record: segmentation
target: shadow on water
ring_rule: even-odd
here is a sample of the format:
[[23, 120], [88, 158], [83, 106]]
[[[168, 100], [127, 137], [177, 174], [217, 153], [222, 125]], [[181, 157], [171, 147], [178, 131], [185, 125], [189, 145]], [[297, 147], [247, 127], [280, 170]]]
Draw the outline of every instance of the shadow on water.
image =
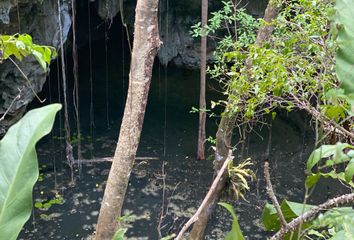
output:
[[[134, 214], [134, 221], [127, 234], [132, 239], [158, 239], [157, 228], [160, 217], [163, 188], [166, 196], [165, 207], [166, 215], [161, 225], [163, 235], [175, 233], [197, 208], [207, 191], [212, 178], [212, 161], [195, 161], [198, 115], [190, 113], [191, 108], [198, 105], [198, 90], [199, 72], [170, 66], [166, 69], [156, 63], [154, 69], [153, 77], [138, 156], [147, 157], [157, 157], [157, 160], [137, 160], [131, 177], [123, 214]], [[38, 145], [38, 153], [41, 169], [41, 175], [34, 191], [35, 202], [47, 203], [58, 194], [64, 198], [62, 204], [54, 204], [47, 209], [35, 207], [33, 216], [21, 234], [21, 239], [31, 240], [50, 239], [86, 239], [94, 230], [105, 185], [109, 170], [110, 163], [83, 164], [81, 174], [75, 170], [76, 181], [74, 185], [70, 185], [70, 171], [65, 163], [62, 113], [56, 122], [53, 132]], [[119, 131], [128, 84], [129, 64], [129, 50], [121, 23], [116, 19], [115, 23], [111, 26], [106, 53], [104, 37], [94, 41], [92, 45], [92, 87], [90, 83], [90, 50], [87, 45], [80, 48], [79, 55], [80, 111], [83, 155], [85, 159], [113, 156]], [[289, 115], [281, 114], [273, 124], [270, 162], [272, 170], [271, 177], [279, 197], [297, 201], [303, 201], [304, 164], [313, 147], [313, 132], [302, 112]], [[250, 156], [255, 164], [258, 179], [251, 184], [251, 191], [246, 195], [249, 202], [232, 200], [240, 217], [241, 226], [248, 239], [264, 239], [267, 233], [263, 231], [259, 221], [261, 210], [267, 199], [263, 181], [262, 169], [264, 154], [267, 146], [268, 130], [264, 128], [249, 136], [244, 155]], [[230, 226], [230, 218], [224, 210], [219, 209], [208, 225], [208, 239], [220, 239]], [[62, 102], [62, 96], [58, 87], [57, 67], [54, 62], [51, 73], [42, 94], [50, 102]], [[330, 196], [336, 195], [339, 190], [338, 186], [324, 182], [317, 189], [313, 199], [317, 203]], [[208, 135], [215, 135], [217, 119], [210, 118], [207, 124]], [[71, 132], [75, 134], [74, 108], [70, 104]], [[208, 95], [212, 99], [220, 98], [220, 93], [210, 89]], [[163, 185], [161, 168], [165, 162], [166, 186]], [[70, 52], [68, 52], [68, 75], [72, 76], [71, 71], [72, 66]], [[96, 23], [97, 34], [102, 34], [103, 23]], [[68, 90], [72, 104], [72, 87]], [[93, 105], [93, 119], [89, 114]], [[69, 86], [74, 84], [71, 76]], [[34, 102], [32, 107], [39, 106]], [[73, 143], [75, 148], [75, 137]]]

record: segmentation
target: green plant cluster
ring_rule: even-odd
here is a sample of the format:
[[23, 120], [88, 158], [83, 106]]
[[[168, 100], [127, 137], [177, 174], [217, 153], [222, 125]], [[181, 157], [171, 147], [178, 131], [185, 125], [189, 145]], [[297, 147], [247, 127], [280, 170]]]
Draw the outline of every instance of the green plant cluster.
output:
[[[225, 83], [227, 94], [230, 100], [226, 110], [233, 114], [240, 112], [244, 121], [250, 120], [271, 112], [277, 108], [284, 108], [290, 111], [294, 108], [299, 108], [313, 105], [317, 107], [328, 106], [327, 92], [338, 86], [334, 68], [335, 44], [331, 37], [329, 19], [333, 3], [325, 1], [300, 0], [302, 1], [289, 1], [272, 24], [274, 28], [274, 33], [270, 41], [262, 46], [251, 44], [242, 48], [236, 48], [232, 51], [224, 55], [227, 60], [233, 64], [228, 74], [231, 78]], [[348, 109], [347, 103], [340, 102], [340, 111], [327, 111], [328, 116], [339, 121]], [[262, 26], [269, 23], [262, 22]], [[297, 106], [302, 104], [306, 106]]]
[[63, 196], [57, 193], [54, 198], [53, 198], [49, 200], [44, 200], [36, 201], [34, 205], [36, 209], [44, 210], [46, 211], [54, 205], [60, 205], [64, 204], [64, 200]]
[[271, 23], [274, 27], [274, 32], [269, 42], [261, 46], [254, 44], [256, 37], [256, 30], [269, 24], [262, 20], [257, 20], [246, 13], [244, 9], [235, 9], [232, 2], [223, 2], [223, 9], [212, 14], [207, 26], [203, 27], [199, 23], [192, 27], [192, 35], [196, 37], [204, 35], [208, 35], [219, 42], [214, 53], [214, 64], [209, 68], [208, 72], [212, 78], [222, 83], [229, 101], [221, 100], [216, 102], [212, 101], [212, 108], [219, 104], [226, 107], [226, 113], [233, 114], [239, 114], [238, 122], [252, 121], [266, 114], [271, 114], [275, 117], [274, 109], [283, 108], [289, 111], [296, 109], [304, 109], [314, 107], [320, 111], [325, 117], [338, 123], [344, 120], [350, 113], [349, 98], [343, 94], [343, 90], [338, 89], [339, 83], [335, 71], [335, 60], [336, 46], [335, 39], [337, 32], [330, 22], [334, 14], [333, 1], [306, 0], [288, 1], [283, 3], [282, 10], [275, 21]]
[[[305, 183], [306, 192], [310, 192], [321, 178], [330, 178], [334, 180], [339, 181], [350, 189], [354, 191], [353, 175], [354, 177], [354, 147], [346, 143], [338, 143], [334, 145], [323, 145], [312, 152], [307, 161], [307, 177]], [[352, 239], [354, 236], [354, 210], [350, 207], [337, 207], [320, 214], [317, 218], [309, 222], [302, 224], [301, 235], [309, 239]], [[315, 206], [301, 203], [292, 202], [284, 200], [281, 205], [281, 210], [287, 223], [305, 213]], [[263, 211], [262, 218], [263, 224], [266, 229], [270, 231], [278, 231], [281, 226], [277, 213], [273, 205], [266, 204]], [[298, 239], [299, 232], [297, 231], [288, 234], [285, 239]]]
[[[310, 189], [312, 187], [316, 184], [321, 177], [332, 178], [340, 181], [345, 184], [354, 189], [353, 177], [354, 175], [354, 146], [346, 143], [338, 143], [334, 145], [323, 145], [314, 151], [313, 151], [308, 160], [307, 165], [307, 171], [309, 175], [306, 180], [306, 188]], [[316, 165], [317, 171], [313, 170]], [[341, 165], [341, 167], [337, 167]]]
[[45, 46], [34, 44], [30, 35], [26, 34], [17, 34], [13, 35], [0, 35], [0, 63], [5, 60], [11, 57], [11, 56], [15, 56], [18, 60], [22, 61], [23, 58], [30, 55], [33, 55], [44, 70], [46, 70], [49, 65], [52, 58], [56, 56], [56, 52], [55, 48], [49, 46]]
[[[237, 117], [237, 124], [257, 121], [260, 117], [270, 114], [274, 119], [278, 108], [289, 110], [305, 109], [317, 119], [329, 121], [336, 126], [342, 126], [346, 122], [345, 130], [352, 131], [353, 127], [351, 120], [353, 113], [354, 74], [353, 67], [353, 26], [354, 16], [351, 12], [352, 4], [346, 0], [338, 0], [334, 9], [334, 0], [297, 0], [295, 1], [283, 1], [279, 6], [280, 11], [276, 19], [270, 23], [247, 16], [244, 10], [235, 9], [232, 2], [224, 2], [223, 9], [213, 14], [207, 26], [196, 25], [192, 28], [194, 37], [215, 34], [219, 36], [217, 49], [214, 54], [215, 63], [210, 67], [208, 73], [223, 85], [228, 101], [222, 100], [211, 103], [212, 108], [218, 105], [225, 106], [224, 114]], [[349, 143], [339, 143], [332, 145], [323, 145], [313, 152], [307, 162], [307, 177], [305, 183], [306, 193], [310, 192], [321, 178], [331, 178], [344, 184], [352, 191], [354, 187], [353, 179], [354, 173], [354, 147]], [[300, 234], [297, 230], [287, 234], [286, 239], [353, 239], [353, 209], [344, 207], [331, 209], [319, 215], [315, 220], [302, 224]], [[282, 212], [288, 222], [314, 207], [306, 204], [284, 201], [281, 205]], [[266, 205], [262, 219], [266, 230], [278, 231], [281, 227], [275, 208], [271, 205]], [[263, 44], [255, 44], [255, 30], [270, 26], [274, 28], [271, 38]], [[236, 186], [243, 186], [247, 191], [247, 174], [235, 175], [235, 171], [230, 176], [238, 177]]]
[[[229, 71], [229, 62], [225, 59], [224, 55], [229, 52], [235, 49], [242, 49], [251, 44], [253, 44], [256, 38], [256, 31], [260, 25], [258, 21], [246, 12], [245, 8], [239, 8], [231, 1], [222, 1], [223, 6], [221, 10], [211, 13], [212, 17], [208, 20], [208, 24], [202, 27], [200, 22], [191, 27], [191, 36], [196, 37], [207, 36], [217, 42], [216, 50], [213, 53], [213, 66], [208, 68], [208, 73], [211, 77], [220, 81], [225, 80]], [[213, 108], [215, 105], [213, 101]]]

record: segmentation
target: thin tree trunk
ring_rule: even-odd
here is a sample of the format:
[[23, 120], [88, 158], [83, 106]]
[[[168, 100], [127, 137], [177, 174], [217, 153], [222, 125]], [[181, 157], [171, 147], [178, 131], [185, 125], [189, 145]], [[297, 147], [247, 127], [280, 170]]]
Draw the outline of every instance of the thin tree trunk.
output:
[[[233, 131], [236, 119], [236, 115], [230, 115], [230, 113], [225, 112], [223, 116], [219, 125], [216, 137], [215, 166], [215, 171], [214, 178], [221, 168], [224, 162], [227, 158], [229, 149], [232, 148], [231, 142], [232, 140]], [[211, 215], [219, 199], [224, 188], [228, 178], [227, 171], [225, 171], [212, 197], [210, 197], [208, 203], [204, 209], [200, 214], [198, 220], [194, 224], [191, 232], [189, 238], [191, 240], [196, 240], [203, 239], [206, 226]], [[268, 24], [261, 28], [260, 28], [257, 34], [256, 44], [261, 46], [270, 39], [273, 28], [272, 24]], [[275, 19], [278, 13], [278, 9], [274, 1], [271, 0], [266, 8], [264, 17], [264, 21], [268, 23]], [[246, 61], [246, 67], [250, 67], [251, 65], [250, 61]]]
[[158, 0], [138, 0], [136, 8], [135, 25], [135, 33], [129, 79], [129, 86], [127, 99], [123, 118], [120, 130], [119, 138], [101, 206], [97, 227], [96, 240], [111, 240], [116, 231], [119, 227], [118, 219], [121, 215], [122, 207], [129, 179], [134, 162], [140, 138], [151, 79], [152, 69], [155, 56], [160, 45], [157, 16]]
[[[200, 108], [199, 114], [199, 118], [198, 141], [198, 154], [197, 158], [200, 160], [205, 160], [205, 150], [206, 132], [205, 128], [206, 122], [206, 111], [205, 113], [206, 105], [206, 99], [205, 95], [206, 91], [206, 72], [207, 50], [207, 36], [201, 36], [201, 53], [200, 76], [200, 89], [199, 110]], [[207, 25], [208, 13], [208, 0], [202, 0], [201, 15], [202, 20], [201, 22], [203, 27]]]

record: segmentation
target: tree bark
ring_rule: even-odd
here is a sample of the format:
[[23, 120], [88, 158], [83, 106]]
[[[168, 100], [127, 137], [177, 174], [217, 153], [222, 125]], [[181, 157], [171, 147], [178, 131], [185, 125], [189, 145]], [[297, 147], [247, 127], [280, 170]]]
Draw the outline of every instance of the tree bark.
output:
[[[199, 113], [199, 117], [198, 140], [198, 147], [197, 158], [200, 160], [205, 160], [205, 152], [206, 130], [206, 111], [205, 113], [206, 107], [206, 73], [207, 51], [207, 36], [201, 36], [201, 52], [200, 75], [200, 86]], [[203, 27], [207, 25], [208, 13], [208, 0], [202, 0], [201, 15], [202, 20], [201, 23]]]
[[160, 45], [158, 30], [158, 22], [157, 18], [158, 0], [138, 0], [137, 3], [134, 29], [135, 29], [130, 73], [129, 78], [129, 86], [126, 104], [118, 141], [107, 183], [100, 211], [97, 227], [96, 240], [111, 240], [116, 231], [119, 227], [118, 219], [121, 215], [122, 207], [129, 179], [134, 162], [140, 138], [151, 79], [153, 64], [157, 51]]
[[[216, 137], [217, 145], [216, 143], [215, 160], [214, 162], [215, 166], [215, 171], [214, 178], [221, 168], [224, 162], [227, 158], [229, 149], [233, 147], [231, 146], [233, 131], [236, 120], [236, 115], [224, 112], [219, 125]], [[194, 224], [191, 232], [189, 238], [191, 240], [196, 240], [203, 239], [206, 226], [209, 219], [213, 210], [216, 206], [217, 202], [219, 199], [227, 181], [228, 177], [227, 172], [225, 172], [218, 185], [212, 197], [209, 198], [209, 200], [204, 209], [200, 214], [198, 220]], [[270, 40], [271, 35], [274, 28], [272, 24], [270, 24], [276, 17], [278, 14], [278, 9], [274, 1], [270, 0], [265, 11], [264, 20], [267, 24], [262, 27], [258, 30], [256, 42], [257, 45], [262, 46], [266, 42]], [[251, 67], [251, 63], [250, 58], [246, 62], [246, 66], [247, 68]]]

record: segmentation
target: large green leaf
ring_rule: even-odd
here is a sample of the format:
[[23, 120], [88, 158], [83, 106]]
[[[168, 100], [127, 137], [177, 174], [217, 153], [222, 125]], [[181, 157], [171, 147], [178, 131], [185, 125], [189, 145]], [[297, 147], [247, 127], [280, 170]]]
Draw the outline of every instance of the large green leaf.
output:
[[5, 240], [15, 240], [25, 223], [30, 217], [32, 206], [32, 193], [33, 187], [38, 177], [38, 168], [37, 157], [35, 149], [35, 145], [40, 139], [51, 131], [56, 114], [61, 108], [61, 104], [54, 104], [30, 111], [17, 123], [10, 128], [5, 136], [0, 142], [0, 238]]
[[238, 221], [238, 219], [235, 213], [233, 208], [230, 204], [224, 203], [220, 202], [222, 203], [217, 203], [227, 209], [231, 215], [233, 219], [232, 224], [232, 228], [230, 232], [227, 235], [225, 239], [226, 240], [244, 240], [244, 236], [243, 235], [240, 227]]
[[[289, 222], [295, 218], [310, 210], [313, 206], [311, 205], [293, 202], [285, 200], [281, 203], [280, 207], [284, 217], [287, 222]], [[270, 204], [266, 204], [263, 210], [262, 217], [262, 221], [264, 226], [266, 230], [278, 231], [280, 229], [281, 225], [276, 211], [274, 206]]]
[[334, 164], [339, 164], [345, 162], [350, 161], [350, 157], [343, 151], [347, 148], [354, 148], [354, 147], [349, 144], [345, 143], [338, 143], [334, 145], [323, 145], [314, 151], [312, 153], [309, 158], [307, 162], [307, 170], [310, 172], [315, 165], [319, 163], [321, 159], [332, 157], [331, 160], [326, 162], [325, 166], [330, 166]]
[[[327, 236], [331, 236], [330, 240], [331, 239], [354, 239], [354, 212], [353, 208], [349, 207], [343, 207], [339, 208], [334, 208], [330, 210], [320, 214], [312, 223], [312, 231], [309, 231], [309, 235], [316, 232]], [[329, 239], [324, 237], [320, 239]]]
[[336, 0], [335, 6], [336, 12], [336, 26], [338, 29], [338, 36], [337, 40], [338, 44], [338, 48], [336, 58], [336, 72], [338, 77], [341, 82], [343, 88], [347, 94], [354, 94], [354, 36], [354, 28], [353, 24], [354, 20], [354, 15], [353, 13], [354, 9], [353, 0]]
[[[281, 210], [284, 217], [287, 222], [289, 222], [295, 218], [310, 210], [313, 206], [311, 205], [293, 202], [292, 202], [285, 200], [281, 203]], [[265, 208], [263, 210], [262, 217], [262, 221], [264, 226], [266, 230], [273, 231], [277, 231], [281, 228], [281, 224], [279, 220], [278, 215], [273, 205], [270, 204], [266, 204]], [[286, 240], [293, 239], [297, 239], [298, 234], [298, 230], [293, 233], [295, 234], [289, 233], [283, 238]], [[310, 223], [305, 223], [302, 225], [302, 229], [305, 229], [310, 226]]]
[[[334, 145], [323, 145], [314, 151], [312, 153], [309, 158], [307, 162], [307, 170], [309, 175], [307, 176], [305, 185], [308, 189], [313, 187], [317, 183], [321, 177], [327, 178], [331, 178], [339, 180], [346, 183], [352, 187], [354, 187], [354, 184], [352, 180], [354, 175], [354, 146], [346, 143], [338, 143]], [[344, 172], [341, 172], [339, 167], [337, 170], [336, 165], [348, 163], [346, 167]], [[312, 173], [312, 169], [316, 164], [321, 171], [316, 173]]]

